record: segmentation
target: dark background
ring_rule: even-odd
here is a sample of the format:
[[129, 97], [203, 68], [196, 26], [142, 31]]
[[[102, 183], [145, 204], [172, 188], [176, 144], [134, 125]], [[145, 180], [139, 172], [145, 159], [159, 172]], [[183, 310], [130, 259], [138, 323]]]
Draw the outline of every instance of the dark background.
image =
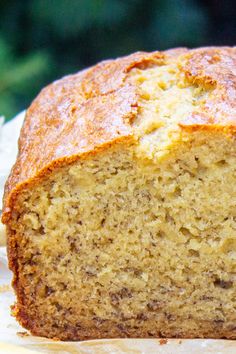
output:
[[195, 47], [209, 45], [236, 45], [236, 1], [230, 0], [65, 0], [0, 0], [0, 114], [5, 115], [8, 120], [17, 113], [28, 106], [33, 98], [44, 85], [57, 78], [95, 63], [106, 58], [121, 56], [139, 50], [150, 50], [164, 49], [177, 46]]

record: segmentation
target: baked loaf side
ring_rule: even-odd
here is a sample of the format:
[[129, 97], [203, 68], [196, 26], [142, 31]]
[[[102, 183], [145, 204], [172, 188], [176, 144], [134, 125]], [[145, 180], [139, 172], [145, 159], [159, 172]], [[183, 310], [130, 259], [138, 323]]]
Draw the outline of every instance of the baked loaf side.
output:
[[235, 88], [236, 52], [234, 48], [202, 48], [196, 50], [178, 49], [160, 53], [137, 53], [128, 57], [105, 62], [73, 76], [66, 77], [44, 89], [29, 108], [19, 142], [19, 155], [6, 186], [3, 221], [7, 224], [9, 264], [14, 274], [13, 284], [18, 297], [14, 312], [19, 322], [34, 334], [64, 340], [121, 337], [191, 337], [236, 338], [236, 288], [235, 284], [236, 260], [236, 149]]

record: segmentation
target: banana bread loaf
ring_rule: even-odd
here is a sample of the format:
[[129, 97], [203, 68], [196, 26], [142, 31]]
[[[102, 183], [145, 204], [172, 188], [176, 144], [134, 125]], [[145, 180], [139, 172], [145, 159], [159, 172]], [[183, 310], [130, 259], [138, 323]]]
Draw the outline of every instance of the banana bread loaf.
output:
[[7, 225], [9, 265], [14, 274], [13, 285], [18, 299], [13, 310], [17, 320], [34, 334], [64, 340], [123, 337], [184, 337], [236, 338], [236, 115], [236, 48], [212, 47], [192, 50], [181, 48], [163, 52], [139, 52], [123, 58], [105, 61], [93, 67], [55, 82], [42, 90], [28, 110], [19, 140], [19, 154], [5, 188], [3, 222]]

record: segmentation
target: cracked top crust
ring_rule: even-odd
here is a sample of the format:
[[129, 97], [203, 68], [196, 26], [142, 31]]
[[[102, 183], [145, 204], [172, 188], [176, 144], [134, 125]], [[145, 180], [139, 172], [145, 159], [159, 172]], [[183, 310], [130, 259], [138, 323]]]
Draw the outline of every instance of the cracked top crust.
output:
[[91, 68], [73, 75], [67, 76], [43, 89], [28, 109], [19, 140], [19, 154], [9, 177], [5, 188], [3, 222], [7, 223], [15, 197], [22, 188], [30, 184], [56, 167], [85, 157], [89, 154], [93, 154], [118, 142], [131, 143], [138, 143], [132, 124], [137, 116], [140, 102], [137, 82], [130, 79], [130, 74], [134, 68], [142, 70], [175, 63], [184, 79], [190, 84], [199, 86], [212, 91], [203, 104], [194, 111], [178, 121], [179, 128], [190, 132], [198, 129], [219, 130], [223, 132], [236, 133], [236, 119], [235, 115], [236, 99], [236, 48], [224, 47], [210, 47], [191, 50], [180, 48], [163, 52], [156, 52], [150, 53], [140, 52], [114, 60], [108, 60], [100, 63]]

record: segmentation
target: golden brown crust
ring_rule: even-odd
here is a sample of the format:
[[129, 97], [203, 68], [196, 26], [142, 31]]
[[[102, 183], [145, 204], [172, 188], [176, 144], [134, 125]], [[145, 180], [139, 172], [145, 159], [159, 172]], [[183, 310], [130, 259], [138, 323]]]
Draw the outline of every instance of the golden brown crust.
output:
[[236, 123], [235, 111], [236, 103], [236, 48], [230, 48], [226, 47], [218, 48], [213, 47], [211, 48], [202, 48], [190, 51], [185, 56], [182, 67], [188, 80], [194, 83], [200, 83], [201, 85], [214, 88], [214, 92], [205, 104], [202, 111], [194, 114], [182, 123], [182, 126], [211, 126], [220, 127], [223, 131], [225, 127], [230, 127], [234, 130]]
[[213, 87], [214, 91], [200, 112], [195, 112], [187, 120], [178, 122], [182, 129], [187, 129], [191, 131], [198, 129], [215, 129], [225, 131], [235, 131], [236, 124], [235, 111], [236, 85], [236, 49], [227, 47], [212, 47], [189, 50], [182, 48], [161, 52], [155, 52], [151, 53], [139, 52], [123, 58], [105, 61], [89, 69], [74, 75], [68, 76], [50, 85], [43, 90], [28, 109], [19, 141], [19, 154], [5, 188], [3, 222], [8, 223], [14, 199], [22, 188], [56, 167], [105, 148], [119, 141], [127, 142], [134, 141], [131, 124], [137, 113], [138, 100], [136, 92], [137, 88], [126, 80], [129, 71], [134, 67], [143, 68], [154, 65], [162, 65], [165, 61], [177, 60], [188, 81], [199, 83], [203, 86]]

